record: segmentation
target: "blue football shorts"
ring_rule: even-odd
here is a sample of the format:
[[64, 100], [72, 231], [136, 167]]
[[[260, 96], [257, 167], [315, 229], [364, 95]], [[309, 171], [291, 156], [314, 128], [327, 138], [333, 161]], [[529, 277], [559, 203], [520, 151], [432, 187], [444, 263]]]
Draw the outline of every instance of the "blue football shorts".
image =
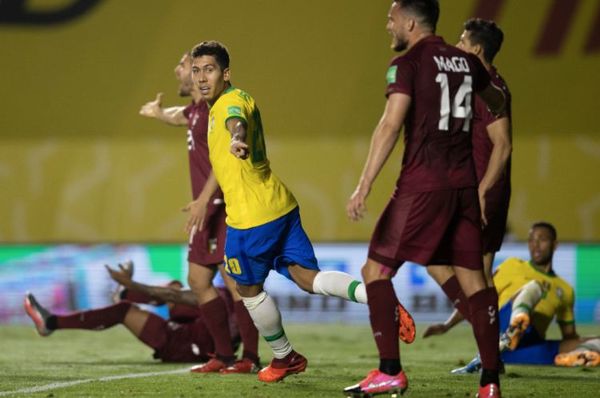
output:
[[[517, 347], [514, 351], [507, 351], [501, 354], [501, 357], [504, 362], [510, 364], [524, 364], [547, 365], [553, 365], [555, 356], [559, 353], [560, 340], [547, 340], [541, 336], [531, 324], [521, 338]], [[512, 301], [508, 301], [505, 305], [501, 307], [499, 312], [500, 322], [500, 333], [506, 331], [510, 323], [510, 319], [512, 311]]]
[[288, 270], [288, 266], [296, 264], [308, 269], [319, 271], [317, 260], [315, 256], [313, 247], [301, 224], [299, 208], [297, 207], [285, 215], [275, 220], [259, 226], [247, 229], [236, 229], [228, 226], [225, 245], [225, 268], [229, 275], [240, 285], [248, 285], [263, 284], [269, 273], [273, 269], [287, 278], [293, 280]]

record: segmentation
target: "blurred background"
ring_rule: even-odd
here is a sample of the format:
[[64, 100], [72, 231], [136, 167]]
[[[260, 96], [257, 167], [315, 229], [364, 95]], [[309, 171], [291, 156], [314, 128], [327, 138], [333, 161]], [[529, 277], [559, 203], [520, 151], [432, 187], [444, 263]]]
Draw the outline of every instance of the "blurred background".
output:
[[[293, 191], [301, 205], [304, 227], [315, 242], [324, 266], [356, 272], [366, 257], [365, 246], [377, 218], [390, 195], [400, 169], [402, 144], [396, 149], [370, 195], [368, 216], [358, 224], [347, 221], [344, 206], [358, 179], [368, 149], [371, 133], [383, 110], [386, 68], [393, 55], [385, 25], [390, 1], [328, 0], [283, 1], [105, 0], [0, 0], [0, 193], [0, 303], [5, 321], [18, 319], [23, 289], [43, 291], [65, 309], [85, 308], [107, 298], [108, 283], [101, 263], [135, 259], [142, 279], [157, 282], [186, 277], [184, 216], [179, 209], [191, 199], [187, 160], [186, 129], [170, 127], [137, 115], [140, 106], [164, 91], [164, 105], [186, 104], [190, 99], [179, 98], [173, 69], [183, 53], [202, 40], [215, 39], [229, 46], [233, 84], [252, 94], [260, 106], [272, 168]], [[556, 224], [565, 255], [556, 263], [558, 272], [577, 288], [578, 319], [600, 321], [600, 160], [600, 132], [597, 121], [600, 84], [600, 0], [442, 0], [438, 33], [451, 43], [457, 42], [465, 20], [473, 15], [495, 20], [505, 32], [505, 42], [495, 62], [513, 93], [514, 153], [508, 239], [515, 242], [498, 255], [499, 260], [512, 253], [528, 258], [525, 241], [530, 223], [542, 219]], [[447, 313], [449, 308], [435, 290], [436, 303], [418, 298], [417, 291], [430, 282], [422, 269], [408, 265], [398, 276], [399, 295], [424, 316]], [[295, 301], [290, 308], [306, 305]]]

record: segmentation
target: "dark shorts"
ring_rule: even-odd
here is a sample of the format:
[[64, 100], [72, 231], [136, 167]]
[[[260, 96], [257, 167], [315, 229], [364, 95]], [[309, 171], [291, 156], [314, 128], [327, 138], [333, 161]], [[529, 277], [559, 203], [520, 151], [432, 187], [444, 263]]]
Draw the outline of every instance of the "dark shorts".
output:
[[193, 338], [193, 334], [194, 330], [191, 324], [181, 324], [167, 321], [160, 317], [154, 314], [149, 314], [149, 317], [139, 337], [140, 340], [155, 350], [154, 355], [154, 359], [159, 359], [164, 362], [205, 362], [208, 358], [207, 352], [209, 347], [200, 347]]
[[[512, 364], [553, 365], [555, 356], [559, 353], [560, 344], [560, 340], [547, 340], [538, 333], [534, 327], [530, 325], [525, 331], [519, 342], [517, 348], [513, 351], [506, 351], [501, 354], [502, 359], [505, 363]], [[499, 328], [501, 333], [507, 330], [510, 323], [510, 319], [512, 311], [512, 300], [499, 309], [500, 324]]]
[[207, 211], [207, 215], [204, 224], [204, 228], [200, 231], [196, 232], [191, 238], [188, 247], [188, 262], [203, 266], [213, 267], [223, 263], [226, 228], [225, 220], [226, 216], [224, 203], [219, 205], [210, 205]]
[[263, 283], [272, 269], [292, 280], [288, 270], [289, 265], [296, 264], [312, 270], [319, 271], [318, 265], [312, 245], [301, 224], [299, 208], [297, 207], [285, 215], [275, 220], [259, 226], [247, 229], [236, 229], [231, 227], [227, 227], [227, 240], [225, 249], [227, 260], [224, 268], [236, 282], [242, 285], [253, 285]]
[[482, 269], [481, 232], [479, 199], [475, 188], [417, 193], [398, 193], [394, 195], [381, 215], [371, 239], [368, 257], [373, 260], [396, 271], [406, 260], [424, 265], [441, 264], [460, 266], [471, 269]]
[[503, 186], [494, 186], [486, 195], [486, 216], [488, 223], [484, 228], [482, 232], [482, 245], [483, 253], [494, 253], [500, 250], [506, 230], [507, 219], [510, 199], [510, 189]]

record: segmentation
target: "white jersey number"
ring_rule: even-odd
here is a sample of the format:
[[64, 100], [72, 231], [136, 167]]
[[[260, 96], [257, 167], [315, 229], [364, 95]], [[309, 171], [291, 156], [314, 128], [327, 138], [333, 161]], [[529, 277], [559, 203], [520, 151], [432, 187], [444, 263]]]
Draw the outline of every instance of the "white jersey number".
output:
[[439, 73], [436, 77], [436, 82], [440, 84], [441, 91], [440, 106], [440, 118], [438, 126], [439, 130], [446, 131], [449, 129], [449, 121], [450, 115], [455, 118], [460, 118], [465, 119], [462, 131], [469, 132], [470, 124], [472, 117], [471, 101], [472, 85], [472, 78], [469, 74], [464, 76], [464, 80], [451, 103], [448, 82], [448, 77], [446, 73]]

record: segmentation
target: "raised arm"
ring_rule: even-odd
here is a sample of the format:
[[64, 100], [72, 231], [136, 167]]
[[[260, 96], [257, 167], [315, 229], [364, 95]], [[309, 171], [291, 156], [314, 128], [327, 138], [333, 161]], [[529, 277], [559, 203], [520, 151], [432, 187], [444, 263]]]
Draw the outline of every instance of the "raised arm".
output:
[[399, 93], [392, 93], [389, 96], [382, 116], [373, 133], [369, 151], [358, 185], [351, 197], [346, 208], [348, 217], [354, 221], [361, 219], [366, 209], [366, 199], [375, 180], [392, 151], [399, 136], [402, 125], [411, 103], [411, 97], [405, 94]]
[[158, 93], [156, 99], [145, 104], [140, 108], [139, 114], [146, 117], [154, 118], [174, 126], [183, 126], [187, 125], [187, 119], [183, 112], [186, 107], [180, 106], [165, 108], [162, 107], [162, 93]]
[[241, 159], [245, 159], [249, 157], [248, 145], [246, 144], [247, 130], [247, 126], [246, 122], [242, 119], [238, 118], [231, 118], [226, 121], [226, 126], [228, 130], [231, 134], [231, 141], [230, 152], [235, 156]]
[[180, 290], [175, 288], [167, 287], [152, 286], [139, 283], [132, 280], [130, 275], [125, 272], [119, 263], [119, 270], [113, 269], [107, 265], [105, 266], [111, 278], [128, 289], [145, 294], [159, 301], [197, 306], [198, 304], [195, 296], [191, 290]]

